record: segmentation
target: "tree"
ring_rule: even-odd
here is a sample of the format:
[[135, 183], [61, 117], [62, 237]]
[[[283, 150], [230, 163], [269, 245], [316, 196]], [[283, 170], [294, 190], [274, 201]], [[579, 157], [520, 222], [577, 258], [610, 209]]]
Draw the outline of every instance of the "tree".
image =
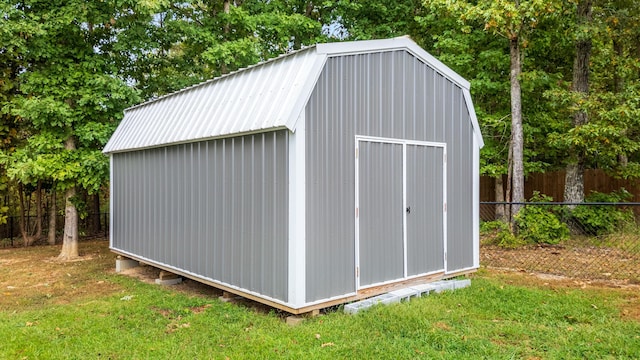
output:
[[114, 37], [114, 30], [111, 26], [113, 3], [75, 1], [19, 2], [12, 3], [13, 14], [4, 21], [27, 22], [33, 25], [33, 30], [25, 35], [25, 45], [20, 56], [24, 60], [19, 78], [19, 91], [3, 110], [20, 121], [23, 128], [28, 129], [30, 134], [22, 146], [22, 150], [8, 154], [9, 173], [19, 181], [32, 181], [52, 180], [58, 189], [64, 192], [65, 210], [65, 223], [62, 249], [58, 259], [67, 260], [78, 256], [78, 222], [76, 187], [81, 187], [96, 193], [108, 178], [108, 160], [100, 151], [115, 127], [124, 107], [136, 100], [135, 92], [123, 81], [113, 75], [117, 73], [107, 45]]
[[425, 9], [421, 0], [363, 0], [359, 1], [339, 0], [336, 1], [326, 1], [324, 9], [326, 26], [332, 27], [330, 36], [340, 39], [359, 40], [385, 38], [409, 34], [416, 42], [420, 43], [424, 34], [417, 20]]
[[[586, 110], [581, 107], [589, 93], [589, 83], [590, 61], [592, 45], [591, 34], [590, 30], [592, 19], [592, 0], [579, 0], [577, 7], [577, 26], [575, 46], [575, 56], [573, 68], [573, 74], [572, 89], [576, 94], [578, 99], [577, 108], [573, 115], [573, 125], [576, 129], [588, 123], [588, 114]], [[582, 202], [584, 199], [584, 180], [585, 156], [584, 152], [578, 149], [574, 154], [572, 160], [567, 164], [565, 180], [564, 201], [572, 203]]]
[[549, 133], [549, 142], [566, 160], [558, 162], [567, 169], [567, 179], [565, 187], [565, 201], [580, 202], [584, 199], [583, 171], [588, 168], [600, 168], [617, 178], [640, 178], [640, 105], [638, 101], [640, 90], [638, 84], [640, 69], [638, 52], [640, 41], [639, 9], [627, 0], [613, 0], [599, 2], [583, 1], [573, 8], [575, 18], [570, 25], [570, 37], [573, 41], [574, 71], [567, 86], [549, 92], [548, 97], [565, 120], [565, 125]]
[[117, 34], [118, 40], [113, 46], [115, 51], [122, 53], [121, 76], [129, 79], [132, 84], [140, 90], [143, 99], [156, 97], [265, 60], [301, 47], [323, 41], [320, 7], [311, 1], [287, 1], [283, 0], [265, 1], [255, 0], [235, 1], [210, 0], [204, 1], [158, 2], [151, 7], [122, 14], [115, 22], [123, 31]]
[[[507, 187], [511, 193], [510, 201], [519, 202], [524, 201], [524, 139], [521, 86], [522, 64], [522, 49], [528, 42], [527, 37], [544, 17], [554, 13], [557, 5], [537, 0], [494, 1], [482, 0], [475, 2], [451, 2], [444, 0], [426, 0], [425, 5], [433, 12], [449, 14], [457, 19], [463, 30], [468, 33], [472, 32], [472, 27], [482, 22], [484, 30], [507, 40], [509, 51], [510, 110], [511, 118], [508, 164], [508, 180]], [[513, 205], [511, 215], [515, 215], [520, 210], [520, 205]]]

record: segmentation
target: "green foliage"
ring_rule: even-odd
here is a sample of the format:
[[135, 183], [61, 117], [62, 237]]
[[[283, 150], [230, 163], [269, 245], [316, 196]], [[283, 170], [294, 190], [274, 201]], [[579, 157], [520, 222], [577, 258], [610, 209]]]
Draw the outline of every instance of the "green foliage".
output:
[[[634, 215], [632, 210], [613, 206], [608, 206], [588, 205], [582, 206], [578, 205], [571, 212], [571, 217], [576, 220], [579, 225], [587, 233], [595, 235], [600, 235], [611, 234], [625, 225], [630, 224], [634, 222]], [[629, 201], [632, 196], [626, 189], [621, 189], [609, 194], [593, 192], [585, 198], [585, 202], [611, 202], [615, 203]]]
[[496, 221], [482, 222], [480, 226], [480, 233], [485, 239], [489, 239], [488, 243], [504, 248], [516, 248], [525, 244], [524, 241], [513, 234], [508, 223], [498, 220], [494, 220]]
[[[522, 208], [515, 217], [515, 222], [519, 237], [528, 242], [533, 243], [557, 244], [560, 242], [569, 238], [569, 229], [567, 225], [560, 220], [561, 209], [555, 206], [541, 205], [527, 205]], [[533, 197], [529, 200], [532, 202], [548, 202], [553, 201], [551, 197], [541, 194], [535, 191]]]

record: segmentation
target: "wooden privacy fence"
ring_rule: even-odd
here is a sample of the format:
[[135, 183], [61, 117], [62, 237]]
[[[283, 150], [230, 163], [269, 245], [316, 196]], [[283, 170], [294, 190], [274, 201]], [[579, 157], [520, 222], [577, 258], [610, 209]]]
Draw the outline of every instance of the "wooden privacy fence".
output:
[[[609, 193], [624, 188], [633, 195], [632, 202], [640, 202], [640, 181], [636, 180], [630, 180], [616, 179], [608, 175], [603, 170], [586, 170], [584, 176], [585, 194], [589, 194], [593, 191], [604, 193]], [[525, 180], [525, 198], [530, 200], [534, 191], [538, 191], [543, 194], [550, 196], [556, 201], [563, 201], [565, 178], [565, 171], [555, 171], [557, 172], [537, 173], [529, 174]], [[495, 194], [495, 178], [485, 176], [481, 176], [480, 181], [480, 201], [496, 201]], [[503, 179], [506, 188], [506, 175]]]

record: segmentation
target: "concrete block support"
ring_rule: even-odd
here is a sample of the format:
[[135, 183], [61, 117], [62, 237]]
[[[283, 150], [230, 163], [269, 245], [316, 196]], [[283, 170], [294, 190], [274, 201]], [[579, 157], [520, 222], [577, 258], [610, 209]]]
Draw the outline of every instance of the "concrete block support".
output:
[[347, 304], [344, 307], [344, 312], [350, 314], [355, 314], [363, 310], [371, 307], [377, 304], [387, 304], [398, 303], [402, 301], [409, 301], [413, 298], [427, 296], [433, 292], [436, 293], [440, 293], [444, 291], [451, 291], [467, 287], [471, 285], [471, 281], [467, 278], [462, 280], [447, 280], [437, 281], [432, 283], [416, 285], [412, 287], [397, 290], [370, 298]]
[[174, 285], [178, 284], [182, 282], [182, 278], [180, 277], [176, 277], [178, 278], [167, 279], [163, 279], [165, 280], [158, 278], [159, 279], [155, 279], [155, 283], [161, 285]]
[[161, 285], [174, 285], [178, 284], [182, 282], [182, 278], [181, 276], [167, 271], [161, 270], [159, 274], [159, 278], [155, 279], [155, 283]]
[[304, 322], [305, 318], [300, 316], [288, 316], [286, 319], [286, 324], [290, 326], [296, 326]]
[[135, 260], [127, 258], [120, 256], [119, 255], [116, 259], [116, 272], [118, 273], [128, 269], [137, 267], [139, 266], [139, 262]]

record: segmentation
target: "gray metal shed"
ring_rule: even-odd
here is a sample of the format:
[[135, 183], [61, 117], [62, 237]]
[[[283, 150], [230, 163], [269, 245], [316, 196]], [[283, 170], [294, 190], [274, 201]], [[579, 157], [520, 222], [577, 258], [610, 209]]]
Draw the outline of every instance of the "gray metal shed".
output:
[[469, 83], [406, 37], [381, 40], [318, 44], [129, 108], [104, 150], [111, 157], [111, 249], [118, 253], [296, 314], [381, 293], [401, 287], [459, 275], [479, 268], [479, 150], [483, 144], [469, 91]]

